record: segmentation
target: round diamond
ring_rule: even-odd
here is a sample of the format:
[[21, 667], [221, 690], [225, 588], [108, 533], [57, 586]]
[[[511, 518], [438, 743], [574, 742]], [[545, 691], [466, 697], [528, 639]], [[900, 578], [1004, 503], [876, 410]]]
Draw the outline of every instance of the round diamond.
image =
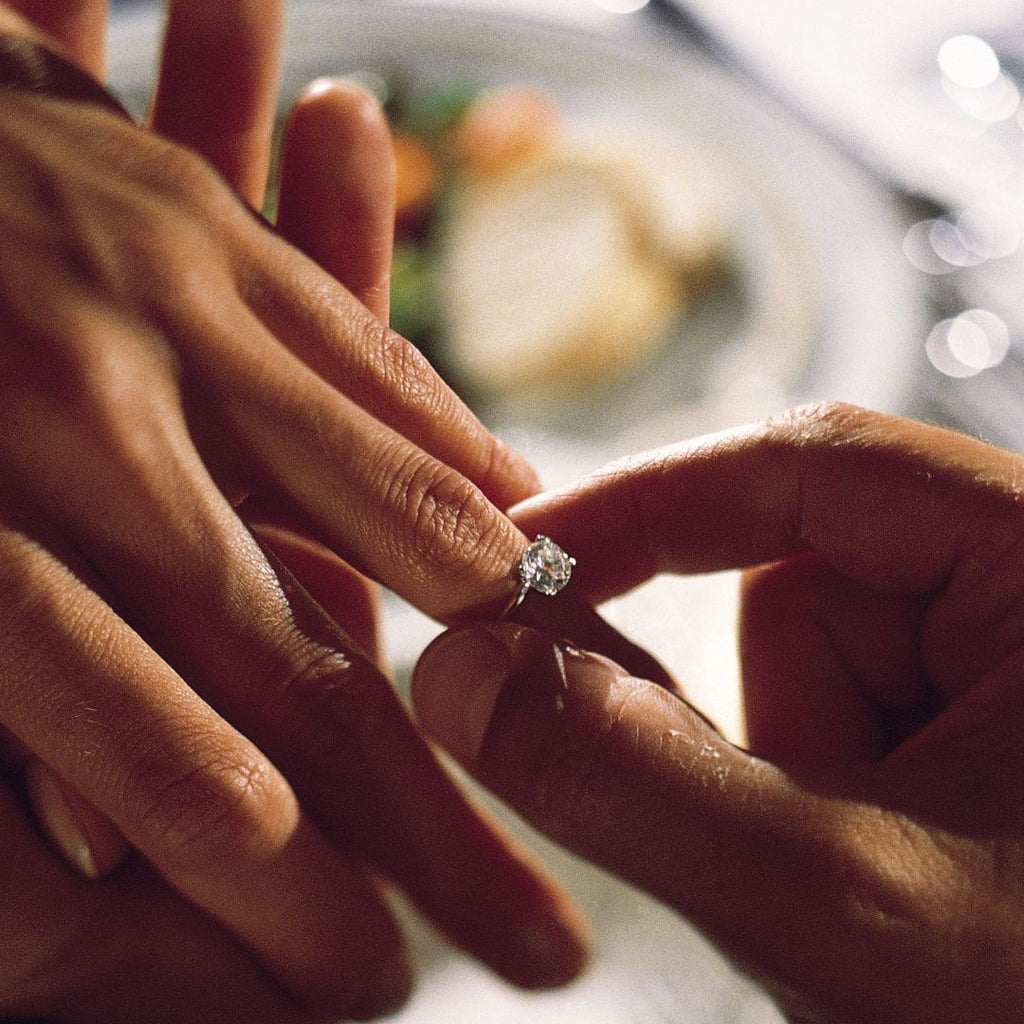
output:
[[538, 535], [535, 541], [526, 548], [520, 563], [520, 577], [523, 586], [549, 596], [557, 594], [569, 581], [575, 561], [560, 546], [544, 535]]

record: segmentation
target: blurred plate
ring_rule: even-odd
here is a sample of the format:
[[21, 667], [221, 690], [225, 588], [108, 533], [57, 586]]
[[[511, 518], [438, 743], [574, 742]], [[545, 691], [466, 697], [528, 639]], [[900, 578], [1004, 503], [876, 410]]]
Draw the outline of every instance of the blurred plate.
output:
[[889, 410], [900, 405], [919, 316], [919, 282], [901, 253], [902, 227], [887, 196], [799, 125], [781, 119], [697, 53], [646, 47], [641, 53], [609, 40], [545, 25], [429, 8], [301, 3], [293, 6], [285, 88], [293, 93], [315, 74], [374, 70], [401, 74], [412, 87], [427, 91], [466, 81], [484, 86], [537, 82], [552, 93], [570, 121], [630, 122], [707, 156], [708, 166], [727, 168], [738, 226], [728, 258], [733, 271], [726, 285], [703, 297], [683, 319], [676, 337], [655, 359], [579, 401], [566, 400], [565, 407], [498, 403], [481, 409], [488, 421], [535, 453], [553, 478], [564, 479], [582, 467], [553, 461], [549, 452], [570, 452], [584, 443], [590, 465], [597, 458], [758, 417], [805, 398], [838, 397]]
[[[740, 422], [809, 398], [839, 397], [889, 411], [900, 407], [921, 323], [920, 284], [900, 252], [903, 225], [888, 196], [800, 125], [775, 112], [699, 53], [647, 46], [640, 52], [612, 40], [556, 27], [455, 10], [382, 4], [293, 2], [283, 92], [290, 98], [315, 75], [377, 72], [424, 92], [461, 82], [490, 86], [536, 82], [551, 92], [570, 120], [631, 122], [707, 156], [709, 168], [727, 168], [738, 227], [731, 244], [729, 281], [691, 308], [675, 338], [653, 362], [562, 410], [495, 404], [481, 411], [490, 422], [533, 450], [547, 465], [550, 449], [568, 453], [582, 447], [584, 461]], [[110, 74], [130, 104], [144, 110], [154, 23], [152, 7], [121, 15]], [[558, 481], [581, 469], [579, 459], [549, 466]]]
[[[887, 410], [900, 410], [921, 327], [923, 302], [913, 273], [901, 255], [902, 223], [889, 198], [799, 125], [768, 109], [724, 72], [696, 53], [650, 45], [630, 48], [607, 37], [483, 14], [384, 4], [293, 2], [283, 88], [288, 98], [319, 74], [400, 73], [412, 86], [426, 90], [466, 81], [486, 86], [531, 82], [549, 89], [569, 118], [628, 120], [708, 155], [714, 165], [728, 168], [740, 219], [730, 255], [731, 280], [690, 311], [677, 336], [647, 368], [557, 412], [497, 403], [482, 411], [491, 424], [533, 456], [551, 484], [561, 483], [618, 454], [749, 420], [810, 398], [840, 398]], [[528, 840], [574, 893], [592, 920], [598, 957], [587, 978], [557, 994], [525, 995], [506, 988], [413, 922], [413, 933], [423, 970], [422, 985], [399, 1022], [527, 1022], [766, 1024], [780, 1019], [764, 997], [730, 968], [700, 937], [664, 909], [529, 835]], [[697, 700], [734, 732], [738, 731], [732, 624], [735, 620], [735, 591], [730, 577], [659, 583], [615, 604], [610, 614], [690, 681]], [[113, 26], [110, 69], [112, 84], [137, 113], [146, 109], [160, 12], [148, 5], [121, 10]], [[407, 609], [391, 605], [386, 626], [393, 661], [402, 673], [437, 627]]]

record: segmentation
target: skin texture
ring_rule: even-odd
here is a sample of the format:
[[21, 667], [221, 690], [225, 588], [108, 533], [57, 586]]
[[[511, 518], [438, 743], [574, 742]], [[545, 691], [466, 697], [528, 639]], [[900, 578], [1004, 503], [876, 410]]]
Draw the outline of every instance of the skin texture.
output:
[[[243, 205], [262, 196], [275, 80], [279, 7], [239, 3], [174, 3], [151, 128], [135, 127], [98, 108], [0, 90], [0, 451], [0, 749], [0, 832], [5, 835], [0, 915], [0, 1015], [80, 1022], [321, 1020], [372, 1015], [399, 1003], [411, 985], [408, 957], [380, 890], [382, 877], [400, 886], [442, 932], [518, 985], [557, 985], [578, 971], [583, 960], [579, 923], [563, 898], [455, 789], [377, 666], [372, 589], [360, 569], [441, 619], [503, 599], [524, 538], [499, 510], [537, 489], [532, 470], [479, 425], [413, 349], [383, 325], [393, 189], [384, 122], [370, 98], [347, 86], [320, 87], [302, 101], [288, 131], [280, 237]], [[102, 66], [102, 3], [17, 5], [90, 71]], [[70, 800], [102, 876], [120, 861], [122, 835], [136, 852], [112, 875], [90, 882], [57, 856], [25, 817], [25, 779], [52, 844]], [[191, 54], [206, 53], [230, 26], [233, 61], [210, 61], [201, 81], [187, 74]]]
[[0, 7], [0, 31], [11, 31], [32, 37], [60, 51], [80, 67], [98, 79], [102, 79], [104, 68], [104, 43], [107, 9], [106, 0], [68, 0], [62, 4], [51, 0], [7, 0]]
[[445, 634], [424, 654], [413, 683], [420, 720], [469, 770], [547, 834], [659, 897], [691, 920], [769, 989], [791, 1020], [812, 1024], [950, 1024], [976, 1019], [1011, 1024], [1024, 1018], [1024, 845], [1022, 841], [1020, 740], [1024, 727], [1020, 681], [1024, 588], [1023, 458], [956, 434], [844, 406], [821, 406], [618, 464], [565, 493], [542, 496], [512, 511], [522, 529], [551, 534], [579, 559], [573, 585], [595, 601], [626, 591], [657, 573], [746, 568], [739, 636], [750, 750], [730, 746], [680, 698], [611, 662], [542, 632], [514, 624], [477, 626]]

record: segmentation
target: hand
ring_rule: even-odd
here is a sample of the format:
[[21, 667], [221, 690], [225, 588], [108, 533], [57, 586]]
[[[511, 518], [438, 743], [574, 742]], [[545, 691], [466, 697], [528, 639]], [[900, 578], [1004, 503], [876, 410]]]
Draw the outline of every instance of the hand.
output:
[[[365, 1015], [395, 1001], [409, 980], [401, 940], [363, 863], [397, 881], [446, 933], [514, 981], [529, 985], [555, 983], [578, 970], [581, 954], [572, 915], [555, 892], [457, 795], [372, 661], [366, 628], [345, 636], [264, 548], [277, 549], [336, 617], [347, 619], [352, 580], [337, 556], [345, 556], [439, 616], [504, 596], [522, 538], [484, 495], [504, 505], [534, 488], [531, 471], [489, 436], [403, 341], [388, 333], [352, 293], [257, 222], [204, 164], [187, 151], [98, 110], [13, 94], [0, 96], [0, 169], [5, 181], [0, 215], [12, 244], [0, 258], [0, 313], [4, 317], [0, 529], [4, 698], [0, 718], [17, 740], [9, 748], [48, 765], [115, 825], [174, 888], [207, 914], [203, 932], [228, 959], [254, 954], [297, 1005]], [[83, 919], [70, 913], [33, 964], [17, 960], [0, 993], [0, 1009], [88, 1020], [71, 988], [121, 973], [140, 948], [113, 943], [99, 956], [68, 944], [92, 916], [88, 900]], [[346, 208], [288, 206], [281, 226], [381, 311], [382, 253], [354, 261], [330, 244]], [[268, 510], [328, 546], [300, 547], [294, 530], [258, 545], [243, 522]], [[135, 991], [173, 1020], [176, 1003], [159, 1001], [182, 975], [152, 965], [152, 992]], [[321, 202], [338, 171], [298, 162], [307, 188], [321, 170]], [[338, 137], [299, 129], [299, 154]], [[116, 901], [132, 897], [119, 872], [102, 890]], [[157, 1018], [106, 1004], [102, 1020]], [[223, 96], [241, 91], [224, 66]], [[150, 941], [160, 941], [160, 913], [153, 913]]]
[[1012, 1023], [1024, 1018], [1024, 844], [1020, 644], [1024, 631], [1024, 517], [1020, 500], [1024, 459], [955, 434], [850, 408], [826, 406], [617, 465], [567, 493], [542, 497], [514, 511], [521, 528], [551, 534], [579, 559], [574, 581], [596, 601], [624, 592], [658, 572], [700, 572], [746, 566], [740, 640], [751, 750], [730, 746], [684, 702], [602, 658], [520, 625], [481, 626], [444, 635], [425, 653], [414, 678], [414, 696], [421, 721], [471, 772], [546, 833], [676, 907], [772, 991], [791, 1020], [819, 1024], [956, 1024], [969, 1020]]
[[[0, 873], [0, 1019], [21, 1023], [29, 1018], [85, 1024], [133, 1024], [143, 1021], [170, 1024], [197, 1021], [212, 1024], [323, 1024], [338, 1019], [306, 1006], [288, 994], [244, 947], [212, 919], [180, 897], [142, 859], [132, 859], [111, 878], [91, 882], [69, 868], [50, 851], [30, 824], [20, 798], [18, 778], [0, 773]], [[364, 1015], [401, 997], [406, 978], [399, 972], [388, 987], [386, 975], [379, 975], [380, 990], [350, 994], [350, 1006], [365, 997]]]

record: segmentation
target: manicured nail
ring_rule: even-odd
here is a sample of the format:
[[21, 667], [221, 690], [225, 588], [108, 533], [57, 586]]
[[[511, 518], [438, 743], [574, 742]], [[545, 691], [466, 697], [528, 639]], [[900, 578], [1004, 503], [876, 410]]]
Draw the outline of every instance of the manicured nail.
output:
[[379, 116], [381, 109], [379, 97], [371, 87], [371, 83], [363, 83], [350, 79], [326, 76], [314, 79], [303, 91], [302, 99], [306, 101], [318, 99], [326, 95], [332, 95], [335, 99], [350, 102], [354, 101], [360, 104], [359, 110], [366, 119]]
[[465, 764], [472, 765], [479, 753], [494, 709], [512, 665], [511, 653], [504, 640], [484, 625], [447, 632], [437, 639], [422, 655], [414, 673], [412, 688], [418, 717], [429, 733], [446, 749]]
[[50, 841], [72, 866], [88, 879], [96, 880], [100, 874], [94, 854], [87, 837], [70, 809], [57, 777], [47, 766], [36, 759], [26, 764], [25, 773], [29, 796], [39, 824]]
[[35, 758], [25, 765], [25, 775], [29, 798], [40, 827], [52, 844], [76, 870], [91, 881], [107, 876], [125, 859], [129, 846], [117, 828], [81, 796], [65, 785], [51, 768]]

